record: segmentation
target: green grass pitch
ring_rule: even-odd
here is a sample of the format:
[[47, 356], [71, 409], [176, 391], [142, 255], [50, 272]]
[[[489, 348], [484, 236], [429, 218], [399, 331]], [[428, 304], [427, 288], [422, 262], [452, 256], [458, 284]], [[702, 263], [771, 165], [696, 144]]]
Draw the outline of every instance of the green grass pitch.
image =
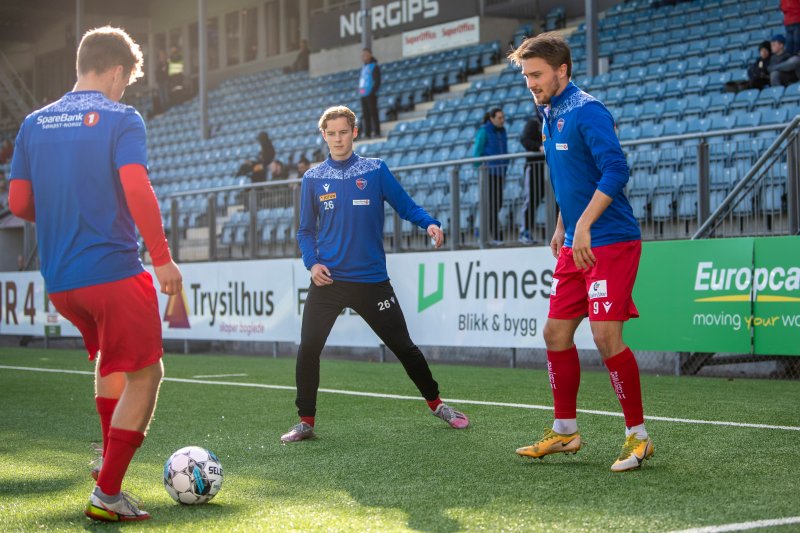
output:
[[[456, 432], [430, 415], [424, 402], [320, 393], [317, 417], [318, 439], [284, 446], [278, 437], [295, 422], [294, 391], [165, 381], [148, 437], [131, 466], [123, 488], [141, 497], [153, 520], [118, 527], [92, 523], [81, 514], [93, 482], [89, 475], [90, 443], [100, 439], [91, 375], [0, 369], [0, 529], [7, 531], [110, 529], [173, 531], [617, 531], [667, 531], [800, 515], [800, 431], [651, 420], [647, 426], [656, 443], [656, 455], [638, 471], [616, 475], [608, 470], [624, 441], [622, 418], [597, 414], [578, 414], [585, 446], [576, 456], [552, 456], [537, 462], [515, 456], [514, 448], [530, 443], [550, 422], [551, 412], [514, 407], [459, 405], [471, 417], [472, 427]], [[800, 427], [800, 388], [796, 382], [644, 376], [643, 389], [646, 416]], [[433, 365], [444, 398], [552, 405], [545, 371]], [[166, 494], [161, 479], [163, 464], [173, 451], [187, 445], [205, 446], [218, 454], [226, 475], [221, 491], [208, 505], [194, 507], [177, 505]], [[294, 386], [294, 358], [166, 355], [166, 377], [191, 378], [196, 375], [247, 374], [212, 380]], [[322, 360], [322, 388], [404, 395], [417, 395], [400, 365]], [[84, 352], [0, 347], [0, 365], [92, 371]], [[578, 409], [620, 411], [606, 373], [583, 371]], [[796, 531], [796, 525], [770, 528], [770, 532]]]

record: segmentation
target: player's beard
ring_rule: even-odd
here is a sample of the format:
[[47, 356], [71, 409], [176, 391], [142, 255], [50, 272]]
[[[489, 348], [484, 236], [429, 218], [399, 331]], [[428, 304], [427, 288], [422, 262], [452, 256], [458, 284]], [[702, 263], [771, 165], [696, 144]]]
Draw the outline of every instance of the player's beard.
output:
[[543, 88], [543, 89], [538, 96], [534, 94], [533, 95], [536, 105], [550, 105], [551, 99], [555, 95], [559, 92], [560, 86], [557, 78], [554, 77], [551, 84], [547, 89]]

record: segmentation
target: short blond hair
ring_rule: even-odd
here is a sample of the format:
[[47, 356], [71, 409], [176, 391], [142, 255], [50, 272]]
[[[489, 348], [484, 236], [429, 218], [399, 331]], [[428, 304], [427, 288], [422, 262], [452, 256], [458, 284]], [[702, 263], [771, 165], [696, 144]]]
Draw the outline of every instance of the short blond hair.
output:
[[129, 74], [129, 84], [133, 83], [139, 78], [143, 76], [143, 56], [139, 46], [123, 29], [110, 26], [104, 26], [87, 31], [82, 38], [78, 48], [76, 66], [78, 74], [86, 74], [90, 72], [101, 74], [121, 64], [125, 72]]
[[327, 122], [341, 117], [345, 117], [350, 125], [351, 129], [355, 128], [357, 120], [355, 113], [346, 106], [333, 106], [326, 109], [320, 118], [318, 124], [319, 130], [324, 131], [327, 126]]

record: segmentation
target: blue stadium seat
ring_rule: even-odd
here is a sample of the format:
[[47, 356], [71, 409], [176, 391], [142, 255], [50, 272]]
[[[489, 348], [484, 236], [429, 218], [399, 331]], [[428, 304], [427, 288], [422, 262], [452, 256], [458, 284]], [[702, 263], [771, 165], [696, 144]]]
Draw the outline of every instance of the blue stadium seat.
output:
[[737, 93], [729, 108], [731, 110], [736, 110], [741, 109], [749, 111], [753, 106], [759, 96], [759, 91], [756, 89], [750, 89]]

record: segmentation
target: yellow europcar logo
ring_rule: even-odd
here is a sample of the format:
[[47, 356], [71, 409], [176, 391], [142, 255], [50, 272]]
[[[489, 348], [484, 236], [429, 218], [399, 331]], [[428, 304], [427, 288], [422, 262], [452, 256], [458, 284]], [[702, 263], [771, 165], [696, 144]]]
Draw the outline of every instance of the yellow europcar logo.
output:
[[328, 193], [330, 194], [320, 195], [319, 197], [319, 201], [322, 202], [335, 199], [336, 197], [336, 193]]

